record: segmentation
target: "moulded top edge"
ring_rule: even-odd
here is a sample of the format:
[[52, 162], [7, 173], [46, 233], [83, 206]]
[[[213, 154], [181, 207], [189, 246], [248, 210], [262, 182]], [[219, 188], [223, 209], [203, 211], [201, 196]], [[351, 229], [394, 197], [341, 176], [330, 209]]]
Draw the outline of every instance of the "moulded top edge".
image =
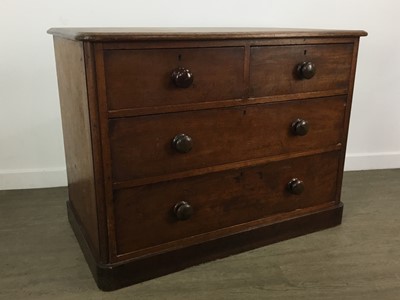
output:
[[115, 27], [101, 28], [88, 28], [71, 27], [67, 28], [52, 28], [47, 31], [50, 34], [68, 39], [83, 41], [96, 41], [103, 42], [149, 40], [200, 40], [209, 39], [213, 40], [218, 39], [245, 39], [268, 38], [304, 38], [311, 37], [315, 38], [334, 37], [355, 37], [366, 36], [367, 32], [360, 30], [344, 30], [322, 29], [295, 29], [283, 28], [229, 27], [185, 27], [177, 28], [155, 27], [143, 27], [119, 28]]

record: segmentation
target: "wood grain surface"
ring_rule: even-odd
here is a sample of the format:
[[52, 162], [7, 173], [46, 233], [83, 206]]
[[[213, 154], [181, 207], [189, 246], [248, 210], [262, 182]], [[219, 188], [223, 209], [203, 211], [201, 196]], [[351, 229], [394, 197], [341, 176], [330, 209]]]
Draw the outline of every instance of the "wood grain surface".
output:
[[199, 40], [206, 39], [210, 40], [217, 39], [236, 39], [249, 38], [260, 39], [264, 38], [313, 37], [345, 37], [366, 36], [367, 32], [360, 30], [334, 30], [312, 29], [268, 28], [246, 27], [183, 27], [167, 28], [153, 27], [131, 28], [127, 27], [123, 28], [114, 27], [92, 28], [50, 28], [47, 33], [70, 39], [89, 41], [117, 42], [126, 41], [149, 40]]
[[[293, 94], [305, 92], [343, 89], [347, 89], [350, 76], [353, 48], [353, 43], [348, 44], [322, 45], [271, 46], [251, 47], [250, 74], [250, 93], [251, 97], [259, 97], [272, 95]], [[314, 77], [310, 79], [302, 79], [297, 76], [296, 71], [297, 65], [303, 62], [313, 62], [316, 68], [316, 73]]]
[[[235, 162], [285, 153], [306, 151], [336, 145], [342, 142], [342, 126], [344, 118], [345, 102], [345, 97], [332, 97], [288, 102], [255, 105], [225, 109], [206, 110], [110, 120], [110, 137], [113, 180], [117, 182], [184, 171]], [[193, 140], [193, 149], [188, 153], [177, 153], [171, 146], [172, 139], [177, 135], [183, 133], [189, 135]], [[311, 126], [308, 134], [304, 136], [295, 136], [291, 130], [291, 124], [298, 118], [307, 120]]]
[[69, 196], [72, 204], [77, 213], [77, 217], [83, 228], [89, 244], [92, 247], [95, 257], [99, 258], [100, 254], [97, 207], [91, 133], [91, 127], [88, 104], [88, 93], [86, 83], [86, 75], [84, 59], [83, 43], [66, 40], [55, 37], [54, 41], [60, 102], [62, 117], [63, 134], [67, 168]]
[[[268, 299], [325, 300], [352, 300], [356, 299], [375, 300], [395, 300], [400, 293], [400, 283], [398, 276], [400, 269], [400, 247], [398, 213], [400, 209], [398, 198], [400, 191], [400, 169], [345, 172], [343, 181], [342, 200], [345, 204], [343, 222], [340, 226], [289, 240], [206, 263], [109, 293], [105, 293], [97, 288], [80, 249], [68, 223], [65, 211], [65, 202], [68, 198], [67, 188], [0, 191], [0, 236], [1, 244], [0, 251], [4, 267], [0, 269], [0, 299], [39, 299], [43, 300], [66, 299], [70, 300], [93, 299], [116, 300], [133, 298], [143, 300], [159, 299], [168, 300], [184, 299], [207, 300], [213, 299], [250, 300]], [[177, 255], [171, 264], [177, 264], [182, 262]]]
[[[111, 290], [173, 272], [197, 264], [340, 224], [342, 217], [340, 194], [359, 37], [367, 35], [365, 31], [246, 28], [188, 28], [184, 29], [158, 28], [53, 28], [48, 31], [54, 36], [69, 186], [68, 214], [71, 224], [99, 287], [105, 290]], [[296, 195], [288, 189], [288, 182], [296, 178], [296, 185], [305, 188], [303, 193]], [[298, 64], [308, 65], [311, 76], [301, 79], [297, 72]], [[178, 76], [170, 77], [177, 67], [194, 81], [184, 81]], [[295, 122], [300, 126], [296, 133], [293, 128]], [[176, 220], [188, 216], [187, 221]]]
[[[122, 254], [161, 245], [156, 249], [168, 248], [173, 245], [162, 245], [174, 241], [183, 247], [186, 243], [178, 240], [202, 234], [259, 219], [275, 214], [313, 206], [335, 200], [338, 159], [339, 152], [335, 151], [329, 153], [287, 160], [256, 167], [230, 171], [175, 181], [115, 191], [116, 236], [118, 253]], [[178, 220], [173, 212], [174, 205], [181, 201], [186, 201], [194, 208], [194, 214], [190, 219], [183, 221]], [[286, 187], [292, 178], [298, 178], [304, 182], [305, 188], [304, 192], [300, 195], [291, 194]], [[228, 231], [235, 232], [234, 227]]]
[[[109, 110], [132, 108], [138, 108], [182, 104], [244, 98], [244, 47], [224, 47], [222, 48], [204, 48], [131, 50], [105, 50], [104, 55], [104, 64], [107, 90], [108, 106]], [[171, 80], [172, 71], [179, 67], [189, 69], [193, 74], [195, 80], [189, 88], [177, 88]]]

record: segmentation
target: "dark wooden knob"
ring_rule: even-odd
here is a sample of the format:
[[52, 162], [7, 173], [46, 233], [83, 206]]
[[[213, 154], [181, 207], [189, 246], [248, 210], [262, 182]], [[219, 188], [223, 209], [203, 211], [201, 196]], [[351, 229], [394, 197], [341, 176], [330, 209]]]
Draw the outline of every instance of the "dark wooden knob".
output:
[[293, 178], [288, 184], [288, 189], [292, 194], [299, 195], [303, 193], [304, 191], [304, 185], [303, 181], [302, 181], [297, 178]]
[[314, 76], [316, 72], [316, 68], [314, 64], [315, 63], [309, 62], [302, 62], [304, 63], [300, 63], [297, 67], [297, 73], [300, 79], [310, 79]]
[[297, 119], [297, 120], [293, 122], [291, 126], [292, 128], [293, 133], [296, 135], [303, 136], [307, 134], [309, 130], [309, 123], [305, 120], [301, 119]]
[[172, 80], [177, 87], [182, 88], [187, 88], [192, 85], [194, 78], [193, 74], [192, 73], [189, 69], [183, 68], [178, 68], [174, 70], [173, 71], [171, 75], [172, 79]]
[[180, 220], [186, 220], [190, 218], [193, 214], [193, 207], [188, 203], [184, 201], [181, 201], [174, 206], [174, 213], [177, 219]]
[[193, 145], [192, 138], [189, 136], [185, 134], [178, 134], [173, 138], [172, 143], [173, 148], [178, 152], [183, 153], [187, 153], [192, 149]]

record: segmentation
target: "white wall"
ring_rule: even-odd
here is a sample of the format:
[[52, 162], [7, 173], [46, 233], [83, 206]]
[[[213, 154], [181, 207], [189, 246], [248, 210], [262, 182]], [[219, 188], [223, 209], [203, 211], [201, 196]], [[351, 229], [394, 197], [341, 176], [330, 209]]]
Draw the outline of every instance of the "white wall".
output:
[[0, 189], [58, 186], [66, 184], [65, 166], [52, 39], [46, 32], [49, 27], [88, 26], [162, 26], [183, 27], [187, 26], [278, 27], [360, 29], [368, 31], [370, 35], [361, 41], [348, 148], [346, 169], [400, 168], [400, 127], [399, 123], [400, 107], [400, 40], [398, 36], [400, 3], [394, 0], [340, 0], [332, 1], [310, 0], [235, 1], [229, 0], [200, 0], [196, 1], [184, 0], [117, 0], [113, 1], [91, 0], [35, 0], [0, 0], [0, 143]]

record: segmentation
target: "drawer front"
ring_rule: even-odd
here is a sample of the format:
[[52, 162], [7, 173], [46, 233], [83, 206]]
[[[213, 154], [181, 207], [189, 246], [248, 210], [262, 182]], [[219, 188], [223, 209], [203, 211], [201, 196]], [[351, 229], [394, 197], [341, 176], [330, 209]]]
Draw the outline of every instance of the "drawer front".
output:
[[[115, 191], [115, 225], [118, 255], [158, 245], [209, 232], [273, 215], [279, 213], [288, 212], [329, 202], [335, 201], [335, 193], [339, 153], [335, 151], [323, 154], [293, 159], [256, 167], [218, 173], [124, 190]], [[179, 220], [177, 216], [178, 212], [174, 212], [174, 207], [183, 201], [193, 209], [192, 214], [186, 214], [187, 220]], [[288, 184], [294, 177], [303, 182], [304, 188], [303, 193], [295, 194], [289, 191]]]
[[[325, 98], [245, 106], [221, 109], [217, 109], [117, 119], [110, 120], [111, 155], [113, 180], [117, 182], [147, 177], [157, 176], [252, 159], [292, 152], [302, 152], [336, 145], [342, 141], [342, 131], [346, 97], [330, 97]], [[192, 149], [186, 153], [181, 153], [173, 145], [173, 139], [181, 134], [191, 138]], [[292, 125], [297, 119], [305, 120], [309, 126], [309, 131], [305, 136], [297, 135], [293, 132]]]
[[[225, 47], [223, 48], [174, 49], [124, 50], [105, 50], [104, 55], [104, 60], [108, 106], [109, 110], [114, 110], [130, 108], [157, 107], [171, 105], [215, 101], [227, 99], [238, 99], [243, 97], [244, 89], [244, 47]], [[175, 72], [179, 67], [190, 71], [193, 81], [190, 85], [190, 78], [187, 77], [189, 73], [183, 70]]]
[[[353, 49], [353, 44], [334, 44], [330, 45], [307, 45], [285, 46], [251, 47], [250, 86], [250, 91], [251, 97], [259, 97], [284, 94], [291, 94], [307, 92], [334, 90], [347, 90], [349, 82]], [[301, 63], [313, 63], [307, 65]], [[308, 79], [306, 77], [312, 77]]]

